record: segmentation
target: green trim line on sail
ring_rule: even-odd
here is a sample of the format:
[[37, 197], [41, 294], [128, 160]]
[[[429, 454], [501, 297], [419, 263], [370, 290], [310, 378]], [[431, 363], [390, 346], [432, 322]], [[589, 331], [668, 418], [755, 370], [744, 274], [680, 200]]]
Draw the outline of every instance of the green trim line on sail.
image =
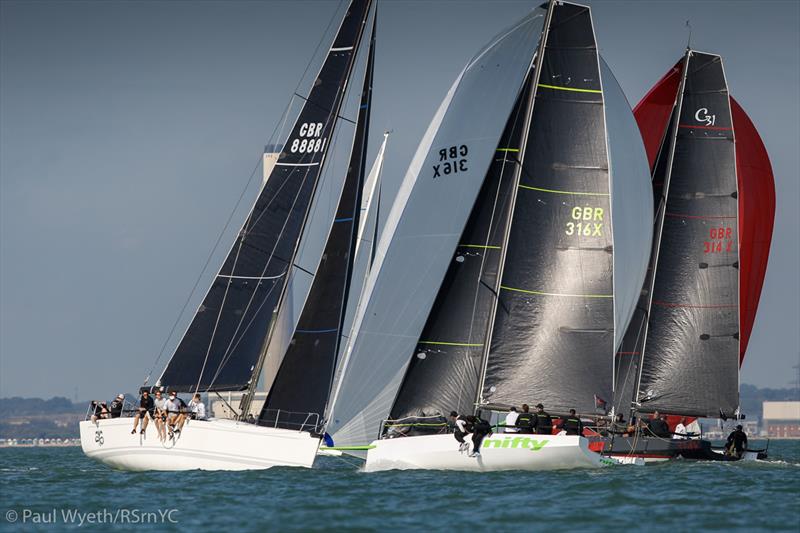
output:
[[495, 151], [502, 152], [513, 152], [517, 153], [521, 151], [520, 150], [519, 148], [499, 148]]
[[609, 193], [583, 192], [558, 190], [548, 189], [524, 185], [520, 183], [518, 186], [520, 188], [537, 191], [558, 194], [578, 195], [595, 196], [610, 196]]
[[559, 86], [544, 84], [538, 84], [538, 87], [541, 87], [556, 90], [560, 90], [574, 92], [576, 92], [602, 94], [602, 90], [587, 89]]
[[449, 346], [470, 347], [483, 347], [483, 344], [466, 343], [450, 342], [428, 341], [419, 341], [418, 344], [441, 345]]
[[488, 245], [466, 244], [459, 244], [458, 247], [474, 248], [489, 249], [501, 249], [501, 247], [500, 246]]
[[589, 298], [613, 298], [613, 295], [591, 294], [579, 294], [557, 293], [552, 293], [540, 291], [535, 291], [516, 288], [501, 285], [500, 287], [501, 289], [529, 294], [548, 296], [574, 297]]

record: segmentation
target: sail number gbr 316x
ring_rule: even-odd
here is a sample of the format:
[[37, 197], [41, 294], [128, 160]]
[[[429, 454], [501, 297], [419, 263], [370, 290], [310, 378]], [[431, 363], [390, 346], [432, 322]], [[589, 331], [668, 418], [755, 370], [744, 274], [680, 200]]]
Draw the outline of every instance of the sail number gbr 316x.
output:
[[290, 153], [313, 153], [324, 152], [327, 138], [322, 138], [323, 122], [311, 123], [303, 123], [300, 127], [298, 133], [298, 138], [293, 139], [290, 144]]
[[468, 171], [468, 161], [467, 157], [469, 150], [467, 145], [463, 144], [440, 149], [438, 152], [439, 157], [437, 163], [432, 166], [434, 179], [446, 175]]
[[571, 213], [571, 220], [566, 223], [565, 232], [567, 236], [602, 237], [603, 233], [603, 221], [604, 209], [599, 207], [583, 207], [577, 206], [572, 208]]

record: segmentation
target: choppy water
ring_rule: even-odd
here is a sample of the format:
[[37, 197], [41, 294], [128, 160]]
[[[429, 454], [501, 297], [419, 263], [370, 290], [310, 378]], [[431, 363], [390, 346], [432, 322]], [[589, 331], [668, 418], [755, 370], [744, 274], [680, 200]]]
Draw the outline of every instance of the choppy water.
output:
[[[652, 530], [738, 529], [743, 530], [800, 531], [800, 441], [772, 441], [769, 461], [753, 463], [722, 463], [676, 462], [641, 467], [628, 466], [605, 469], [541, 473], [466, 473], [425, 471], [361, 473], [354, 459], [321, 457], [313, 470], [286, 468], [247, 472], [132, 473], [113, 471], [84, 457], [79, 448], [52, 448], [0, 449], [0, 531], [83, 529], [136, 531], [143, 530], [192, 531], [377, 530], [440, 530], [451, 527], [501, 531], [514, 527], [539, 530], [546, 528], [603, 530], [629, 528]], [[73, 511], [97, 513], [94, 526], [64, 523]], [[55, 518], [56, 524], [33, 524], [37, 516], [40, 521]]]

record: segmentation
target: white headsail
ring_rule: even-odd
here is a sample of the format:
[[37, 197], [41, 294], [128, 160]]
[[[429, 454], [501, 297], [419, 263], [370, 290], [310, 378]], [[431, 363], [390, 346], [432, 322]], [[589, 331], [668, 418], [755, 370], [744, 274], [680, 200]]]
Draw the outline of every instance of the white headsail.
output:
[[374, 262], [364, 290], [364, 304], [358, 309], [354, 322], [354, 335], [346, 348], [342, 376], [336, 387], [327, 426], [337, 445], [361, 444], [377, 436], [381, 420], [387, 416], [424, 323], [495, 151], [500, 136], [529, 69], [543, 26], [545, 9], [537, 8], [516, 24], [498, 35], [468, 63], [445, 97], [420, 144], [398, 192], [376, 250]]
[[652, 226], [653, 214], [652, 189], [647, 158], [641, 136], [628, 101], [608, 65], [600, 57], [600, 68], [605, 106], [608, 153], [610, 167], [614, 260], [615, 350], [619, 348], [634, 311], [646, 273], [652, 244]]

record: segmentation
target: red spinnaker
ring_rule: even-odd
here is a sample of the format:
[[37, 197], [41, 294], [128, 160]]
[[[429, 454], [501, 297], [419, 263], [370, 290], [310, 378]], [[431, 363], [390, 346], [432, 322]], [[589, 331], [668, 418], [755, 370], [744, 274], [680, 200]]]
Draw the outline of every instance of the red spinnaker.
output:
[[739, 196], [740, 280], [740, 366], [743, 360], [753, 326], [766, 271], [773, 230], [775, 210], [775, 193], [773, 173], [766, 149], [753, 123], [739, 104], [731, 96], [730, 101], [734, 128]]
[[679, 88], [683, 63], [682, 59], [660, 79], [634, 108], [633, 112], [642, 136], [651, 170], [653, 169], [660, 145], [668, 127], [669, 118], [674, 106]]

